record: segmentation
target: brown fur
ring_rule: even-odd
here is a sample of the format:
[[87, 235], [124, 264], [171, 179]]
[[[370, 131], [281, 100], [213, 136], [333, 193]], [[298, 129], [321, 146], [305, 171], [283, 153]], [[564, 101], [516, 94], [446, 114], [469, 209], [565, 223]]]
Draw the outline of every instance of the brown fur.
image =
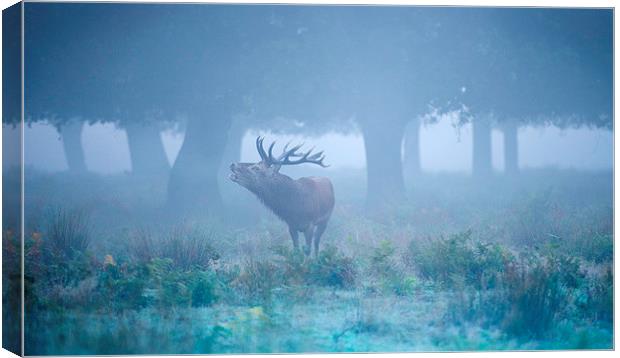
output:
[[320, 238], [324, 231], [333, 209], [335, 202], [334, 191], [331, 181], [324, 177], [304, 177], [294, 180], [289, 177], [278, 172], [279, 167], [261, 162], [257, 163], [235, 163], [231, 165], [231, 172], [230, 179], [254, 193], [262, 202], [287, 224], [293, 241], [294, 247], [298, 249], [298, 233], [303, 232], [306, 238], [305, 254], [310, 254], [312, 244], [314, 240], [315, 256], [318, 252]]

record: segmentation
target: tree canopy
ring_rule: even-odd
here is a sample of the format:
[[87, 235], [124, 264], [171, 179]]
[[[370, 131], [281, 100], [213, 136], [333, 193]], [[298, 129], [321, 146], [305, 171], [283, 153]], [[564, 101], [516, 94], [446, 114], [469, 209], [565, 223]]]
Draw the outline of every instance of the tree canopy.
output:
[[463, 92], [460, 98], [472, 113], [494, 112], [499, 120], [508, 120], [534, 124], [579, 125], [589, 125], [611, 128], [612, 56], [611, 12], [587, 9], [484, 9], [479, 9], [473, 14], [463, 13], [460, 24], [462, 28], [462, 57], [456, 57], [459, 75], [458, 79], [462, 84]]
[[[114, 122], [122, 126], [150, 121], [156, 125], [188, 117], [185, 141], [171, 175], [176, 188], [202, 185], [205, 197], [187, 192], [187, 200], [203, 200], [213, 194], [214, 176], [234, 114], [243, 114], [248, 127], [311, 135], [334, 131], [350, 131], [356, 123], [365, 139], [369, 202], [381, 202], [404, 197], [401, 162], [401, 144], [405, 126], [409, 121], [432, 110], [464, 109], [472, 116], [493, 112], [499, 120], [537, 124], [612, 126], [612, 14], [611, 10], [425, 7], [303, 6], [166, 4], [77, 4], [26, 3], [26, 117], [32, 120], [48, 119], [57, 124], [76, 117], [82, 120]], [[190, 176], [190, 168], [202, 168], [201, 175]], [[187, 175], [179, 175], [179, 168], [185, 168]]]

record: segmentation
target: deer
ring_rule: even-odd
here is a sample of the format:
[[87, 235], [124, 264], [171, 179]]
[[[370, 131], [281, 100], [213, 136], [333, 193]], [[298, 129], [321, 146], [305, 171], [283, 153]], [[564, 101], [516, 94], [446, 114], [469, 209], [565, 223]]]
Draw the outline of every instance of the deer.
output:
[[323, 151], [312, 154], [314, 147], [306, 152], [298, 152], [303, 145], [303, 143], [288, 149], [290, 142], [285, 146], [281, 155], [275, 157], [272, 152], [276, 142], [272, 142], [266, 153], [263, 144], [264, 138], [258, 136], [256, 140], [256, 148], [261, 160], [255, 163], [231, 163], [229, 179], [253, 193], [268, 208], [278, 217], [288, 225], [288, 230], [292, 240], [295, 251], [299, 253], [299, 232], [304, 233], [305, 239], [304, 255], [310, 256], [312, 242], [314, 246], [314, 256], [318, 256], [320, 239], [326, 228], [334, 207], [335, 199], [333, 185], [327, 177], [302, 177], [296, 180], [279, 172], [282, 166], [309, 163], [318, 165], [325, 168]]

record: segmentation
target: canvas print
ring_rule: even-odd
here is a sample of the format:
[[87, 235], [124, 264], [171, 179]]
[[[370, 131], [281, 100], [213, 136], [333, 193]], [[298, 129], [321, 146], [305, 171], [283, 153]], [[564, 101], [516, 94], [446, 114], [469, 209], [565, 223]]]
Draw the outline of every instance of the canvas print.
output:
[[107, 3], [24, 2], [3, 11], [3, 348], [25, 355], [81, 355], [382, 352], [613, 349], [613, 8], [536, 8]]

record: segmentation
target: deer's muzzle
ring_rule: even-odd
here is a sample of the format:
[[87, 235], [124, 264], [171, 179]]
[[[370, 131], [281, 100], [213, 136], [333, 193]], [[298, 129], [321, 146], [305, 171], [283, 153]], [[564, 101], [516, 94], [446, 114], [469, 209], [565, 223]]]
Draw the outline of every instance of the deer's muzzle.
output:
[[238, 182], [239, 177], [238, 176], [238, 167], [235, 163], [231, 163], [230, 168], [231, 172], [228, 177], [231, 181], [236, 182]]

